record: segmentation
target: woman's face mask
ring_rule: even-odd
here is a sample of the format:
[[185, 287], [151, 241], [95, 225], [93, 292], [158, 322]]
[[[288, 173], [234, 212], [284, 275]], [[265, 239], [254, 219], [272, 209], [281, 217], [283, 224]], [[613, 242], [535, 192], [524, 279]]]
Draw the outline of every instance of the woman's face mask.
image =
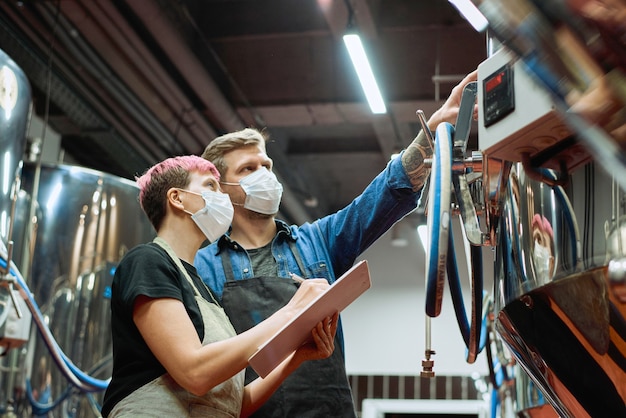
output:
[[[283, 190], [282, 186], [273, 173], [264, 167], [257, 170], [243, 178], [238, 183], [242, 188], [246, 195], [245, 201], [243, 205], [244, 208], [263, 214], [270, 215], [276, 214], [279, 208]], [[222, 184], [231, 185], [237, 185], [237, 183], [222, 182]]]
[[552, 259], [552, 255], [550, 249], [542, 245], [535, 241], [534, 250], [534, 261], [536, 274], [538, 279], [543, 280], [549, 280], [552, 274], [551, 269]]
[[220, 238], [223, 234], [227, 232], [232, 222], [234, 211], [232, 204], [228, 195], [224, 193], [211, 191], [205, 191], [199, 194], [188, 190], [180, 189], [187, 192], [201, 196], [204, 200], [205, 206], [197, 212], [192, 214], [185, 210], [186, 213], [190, 213], [192, 219], [211, 243]]

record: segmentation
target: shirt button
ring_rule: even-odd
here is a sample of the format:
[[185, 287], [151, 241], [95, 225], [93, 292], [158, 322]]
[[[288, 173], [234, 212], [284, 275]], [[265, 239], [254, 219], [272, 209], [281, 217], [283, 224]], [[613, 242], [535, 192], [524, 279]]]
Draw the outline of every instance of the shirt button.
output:
[[243, 271], [244, 273], [248, 273], [249, 271], [249, 269], [248, 268], [244, 268]]

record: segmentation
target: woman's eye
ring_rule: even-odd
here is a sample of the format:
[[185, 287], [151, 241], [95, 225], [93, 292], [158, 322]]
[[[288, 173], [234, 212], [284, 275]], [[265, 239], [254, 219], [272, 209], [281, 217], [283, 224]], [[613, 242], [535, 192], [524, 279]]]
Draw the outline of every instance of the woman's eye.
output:
[[209, 181], [206, 185], [206, 187], [213, 191], [218, 190], [219, 188], [217, 181], [213, 181]]

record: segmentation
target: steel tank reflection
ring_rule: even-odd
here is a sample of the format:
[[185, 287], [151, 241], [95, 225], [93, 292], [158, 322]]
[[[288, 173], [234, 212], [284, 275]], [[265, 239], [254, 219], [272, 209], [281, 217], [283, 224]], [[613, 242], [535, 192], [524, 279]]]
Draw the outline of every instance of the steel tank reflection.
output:
[[31, 90], [28, 80], [20, 68], [0, 49], [0, 166], [0, 239], [5, 245], [9, 238], [12, 207], [19, 189], [19, 181], [22, 164], [22, 158], [26, 144], [26, 135], [31, 105]]
[[[112, 360], [110, 329], [110, 286], [116, 266], [127, 250], [140, 243], [150, 241], [154, 235], [153, 228], [141, 210], [138, 201], [138, 188], [134, 182], [97, 171], [71, 166], [26, 163], [23, 168], [23, 190], [30, 196], [36, 195], [36, 201], [31, 206], [32, 216], [23, 219], [33, 220], [34, 224], [16, 224], [16, 229], [32, 229], [34, 240], [30, 245], [32, 249], [26, 260], [15, 260], [29, 272], [29, 286], [59, 346], [77, 367], [97, 379], [106, 379], [111, 376]], [[98, 404], [102, 400], [103, 392], [87, 396], [77, 391], [68, 392], [69, 385], [52, 360], [48, 348], [38, 336], [30, 340], [25, 368], [32, 371], [30, 377], [30, 394], [36, 404], [44, 405], [63, 399], [52, 414], [90, 417], [99, 415]]]
[[527, 176], [520, 163], [512, 166], [497, 231], [497, 247], [495, 269], [495, 307], [497, 314], [496, 328], [521, 366], [538, 386], [560, 416], [586, 417], [626, 416], [626, 334], [625, 307], [612, 291], [607, 271], [608, 264], [605, 225], [614, 215], [608, 185], [614, 184], [613, 180], [587, 167], [571, 183], [567, 190], [559, 186], [550, 186]]
[[[26, 145], [26, 133], [28, 126], [31, 108], [31, 89], [28, 80], [23, 72], [15, 62], [0, 49], [0, 255], [2, 265], [6, 265], [13, 251], [12, 241], [16, 239], [13, 227], [20, 184], [22, 165], [22, 158]], [[8, 403], [12, 398], [13, 378], [17, 370], [16, 365], [16, 350], [8, 349], [15, 344], [7, 339], [8, 316], [14, 308], [10, 295], [11, 284], [7, 279], [11, 276], [4, 276], [7, 270], [0, 268], [1, 285], [0, 290], [0, 348], [3, 352], [0, 361], [0, 412], [4, 412]]]

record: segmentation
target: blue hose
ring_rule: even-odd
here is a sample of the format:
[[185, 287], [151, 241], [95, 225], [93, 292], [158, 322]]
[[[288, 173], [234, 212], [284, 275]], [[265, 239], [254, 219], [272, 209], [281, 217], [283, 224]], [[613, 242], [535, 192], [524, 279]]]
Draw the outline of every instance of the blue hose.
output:
[[[481, 247], [475, 246], [471, 246], [471, 264], [474, 281], [472, 288], [474, 302], [472, 322], [478, 335], [474, 342], [472, 348], [472, 337], [471, 339], [472, 326], [469, 321], [466, 313], [461, 283], [454, 251], [448, 251], [447, 260], [447, 264], [448, 282], [458, 325], [467, 349], [476, 355], [482, 351], [486, 344], [487, 336], [486, 317], [487, 313], [483, 316], [482, 311], [484, 291], [483, 290], [483, 280], [482, 257]], [[450, 230], [448, 248], [454, 249], [454, 241], [452, 232]]]
[[52, 402], [48, 403], [42, 403], [35, 399], [30, 381], [30, 379], [26, 379], [26, 391], [27, 397], [31, 405], [32, 409], [32, 416], [45, 416], [67, 398], [71, 393], [73, 386], [69, 385], [57, 399]]
[[[58, 345], [54, 339], [52, 339], [53, 347], [47, 347], [51, 350], [55, 350], [60, 356], [65, 364], [78, 379], [85, 384], [93, 387], [94, 388], [83, 391], [90, 392], [105, 390], [108, 386], [110, 379], [106, 380], [97, 379], [90, 376], [79, 369], [73, 363], [65, 354]], [[12, 269], [8, 272], [17, 279], [17, 283], [24, 291], [35, 310], [34, 314], [39, 318], [41, 324], [45, 324], [42, 314], [30, 290], [19, 273]], [[0, 268], [6, 268], [7, 264], [3, 258], [0, 258]], [[43, 337], [44, 330], [40, 329], [39, 330]]]
[[433, 168], [431, 174], [432, 181], [429, 202], [432, 206], [429, 210], [428, 217], [431, 224], [430, 230], [431, 234], [428, 253], [428, 274], [426, 278], [426, 314], [431, 317], [440, 315], [443, 292], [443, 282], [445, 273], [440, 265], [440, 254], [448, 242], [441, 242], [441, 228], [449, 229], [450, 222], [449, 210], [445, 211], [442, 207], [443, 169], [444, 164], [451, 169], [452, 155], [452, 140], [454, 128], [451, 124], [444, 122], [438, 126], [436, 133], [435, 151], [433, 155]]

